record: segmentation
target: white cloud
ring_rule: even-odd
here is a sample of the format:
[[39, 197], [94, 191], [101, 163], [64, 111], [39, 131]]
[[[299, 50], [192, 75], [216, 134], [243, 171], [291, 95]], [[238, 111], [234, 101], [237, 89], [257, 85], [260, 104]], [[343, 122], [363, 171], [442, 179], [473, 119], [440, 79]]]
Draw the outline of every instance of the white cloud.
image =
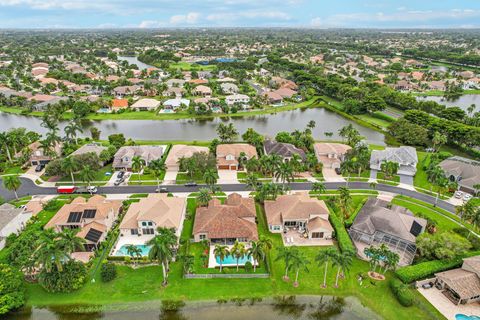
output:
[[160, 21], [152, 20], [145, 20], [139, 23], [138, 28], [157, 28], [162, 26], [162, 23]]
[[280, 11], [253, 10], [246, 10], [248, 11], [228, 12], [220, 12], [211, 14], [207, 16], [207, 20], [210, 21], [219, 23], [232, 22], [240, 20], [249, 19], [259, 19], [257, 18], [272, 20], [279, 20], [286, 21], [291, 19], [290, 15], [284, 12]]
[[175, 24], [193, 24], [197, 23], [200, 17], [200, 14], [196, 12], [191, 12], [185, 15], [175, 15], [170, 18], [170, 23]]

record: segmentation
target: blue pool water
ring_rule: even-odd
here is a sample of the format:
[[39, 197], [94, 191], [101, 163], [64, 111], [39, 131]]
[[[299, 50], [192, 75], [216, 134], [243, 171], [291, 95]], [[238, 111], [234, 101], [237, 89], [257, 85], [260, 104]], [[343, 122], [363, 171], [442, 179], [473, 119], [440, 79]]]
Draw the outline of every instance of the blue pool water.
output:
[[[236, 258], [233, 256], [229, 255], [222, 260], [222, 264], [225, 265], [230, 265], [228, 264], [235, 265], [237, 264]], [[243, 265], [248, 261], [252, 261], [246, 257], [248, 256], [244, 256], [244, 257], [239, 259], [238, 261], [239, 265]], [[220, 264], [220, 258], [218, 257], [216, 257], [216, 263], [219, 264]]]
[[456, 320], [480, 320], [480, 316], [474, 316], [476, 315], [470, 316], [469, 316], [462, 314], [456, 314], [455, 317]]
[[[130, 256], [128, 253], [127, 249], [128, 245], [124, 245], [119, 248], [119, 249], [115, 254], [115, 256]], [[134, 245], [139, 248], [140, 248], [142, 257], [143, 256], [147, 256], [150, 250], [150, 246], [144, 245]]]

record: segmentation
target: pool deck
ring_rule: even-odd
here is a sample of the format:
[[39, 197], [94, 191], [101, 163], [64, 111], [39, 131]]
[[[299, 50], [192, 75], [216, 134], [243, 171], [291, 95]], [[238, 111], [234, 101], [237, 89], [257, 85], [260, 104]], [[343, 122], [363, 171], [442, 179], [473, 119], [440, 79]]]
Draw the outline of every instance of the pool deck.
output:
[[143, 245], [152, 238], [155, 236], [153, 235], [143, 235], [139, 236], [135, 235], [126, 235], [122, 236], [119, 236], [117, 242], [114, 247], [110, 254], [111, 256], [115, 256], [118, 250], [124, 245]]
[[[217, 262], [215, 256], [213, 252], [215, 248], [215, 246], [210, 246], [208, 268], [213, 268], [220, 267], [220, 266]], [[236, 263], [232, 263], [234, 264], [223, 264], [222, 267], [236, 267]], [[254, 262], [257, 266], [258, 264], [252, 257], [250, 260], [251, 263], [254, 264]], [[231, 245], [226, 247], [228, 247], [228, 250], [230, 250], [232, 246]], [[239, 266], [243, 266], [243, 264], [239, 263]]]
[[433, 306], [449, 320], [455, 320], [455, 314], [463, 314], [469, 316], [480, 316], [480, 303], [472, 303], [464, 305], [454, 305], [443, 293], [442, 295], [442, 290], [439, 290], [435, 287], [428, 289], [424, 289], [421, 287], [417, 289]]

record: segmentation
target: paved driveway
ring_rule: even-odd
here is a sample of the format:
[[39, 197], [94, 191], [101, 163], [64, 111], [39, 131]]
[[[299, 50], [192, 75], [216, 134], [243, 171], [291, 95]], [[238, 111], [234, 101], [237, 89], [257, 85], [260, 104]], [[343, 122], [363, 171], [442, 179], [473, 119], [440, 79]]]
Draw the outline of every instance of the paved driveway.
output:
[[172, 184], [172, 182], [175, 183], [178, 172], [179, 171], [166, 171], [164, 179], [164, 184]]
[[237, 177], [237, 171], [235, 170], [218, 170], [218, 174], [219, 178], [217, 182], [217, 184], [222, 184], [222, 183], [226, 184], [233, 183], [239, 183]]
[[413, 185], [413, 180], [414, 180], [413, 176], [399, 174], [401, 175], [399, 175], [400, 179], [400, 183], [402, 184]]
[[322, 170], [323, 178], [324, 176], [325, 181], [330, 182], [345, 182], [345, 180], [342, 176], [337, 174], [334, 169], [330, 168], [325, 168], [325, 166]]

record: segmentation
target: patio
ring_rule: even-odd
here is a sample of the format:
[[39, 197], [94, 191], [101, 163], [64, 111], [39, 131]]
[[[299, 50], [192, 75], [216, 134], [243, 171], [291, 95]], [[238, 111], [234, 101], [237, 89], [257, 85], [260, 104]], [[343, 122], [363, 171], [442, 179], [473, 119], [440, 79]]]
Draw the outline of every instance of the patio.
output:
[[[220, 265], [216, 260], [214, 253], [215, 246], [213, 244], [211, 247], [210, 245], [209, 253], [208, 268], [213, 268], [220, 267]], [[230, 256], [225, 257], [224, 260], [228, 260], [222, 264], [222, 267], [236, 267], [236, 259], [230, 255]], [[244, 266], [245, 262], [248, 261], [248, 260], [245, 255], [244, 259], [243, 263], [241, 258], [239, 261], [239, 266]], [[249, 260], [252, 264], [256, 264], [258, 267], [258, 263], [251, 257]], [[232, 246], [233, 245], [228, 245], [227, 247], [229, 251], [231, 250]], [[246, 245], [246, 249], [250, 248]]]
[[290, 229], [286, 233], [282, 233], [282, 239], [285, 247], [286, 246], [333, 246], [333, 240], [329, 239], [323, 239], [313, 238], [311, 239], [305, 238], [304, 234], [296, 230]]
[[463, 305], [454, 305], [443, 293], [444, 290], [438, 290], [435, 286], [429, 289], [425, 289], [421, 287], [417, 289], [433, 306], [449, 320], [455, 320], [455, 314], [463, 314], [469, 316], [476, 316], [480, 315], [480, 303], [474, 303]]
[[153, 235], [126, 235], [122, 236], [119, 236], [117, 241], [110, 254], [112, 256], [114, 256], [121, 247], [125, 245], [143, 245], [152, 238], [155, 236]]
[[[410, 265], [412, 257], [411, 253], [398, 250], [390, 245], [386, 244], [389, 248], [391, 250], [399, 254], [400, 258], [398, 266], [403, 266]], [[371, 246], [361, 241], [357, 241], [353, 240], [353, 242], [357, 250], [357, 255], [363, 260], [367, 261], [370, 259], [365, 255], [364, 251], [366, 247], [367, 248]], [[377, 247], [381, 245], [381, 244], [377, 242], [373, 242], [372, 245]]]

